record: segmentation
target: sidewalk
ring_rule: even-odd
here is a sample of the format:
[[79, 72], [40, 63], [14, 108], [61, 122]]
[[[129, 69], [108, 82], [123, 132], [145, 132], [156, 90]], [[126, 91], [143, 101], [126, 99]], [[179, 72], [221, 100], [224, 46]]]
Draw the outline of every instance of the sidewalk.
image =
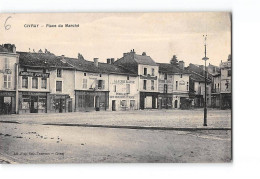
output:
[[195, 110], [150, 110], [128, 111], [121, 111], [111, 112], [113, 111], [86, 112], [78, 113], [80, 112], [70, 113], [40, 114], [33, 114], [11, 115], [0, 116], [0, 122], [13, 122], [29, 124], [40, 124], [71, 126], [94, 127], [102, 127], [125, 128], [137, 128], [135, 127], [146, 129], [166, 129], [193, 129], [231, 129], [231, 110], [214, 110], [212, 109], [208, 110], [208, 126], [206, 127], [203, 126], [203, 109], [199, 109]]

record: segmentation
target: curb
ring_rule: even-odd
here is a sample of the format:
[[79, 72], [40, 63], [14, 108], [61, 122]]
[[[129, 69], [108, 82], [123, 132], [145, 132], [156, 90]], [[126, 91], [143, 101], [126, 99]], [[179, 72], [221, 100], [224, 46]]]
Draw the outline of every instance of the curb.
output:
[[185, 131], [192, 131], [209, 130], [231, 130], [231, 128], [221, 128], [205, 127], [193, 128], [185, 127], [187, 128], [175, 127], [160, 127], [138, 126], [122, 126], [104, 125], [99, 125], [81, 124], [66, 124], [48, 123], [46, 123], [41, 125], [45, 125], [62, 126], [85, 127], [90, 127], [107, 128], [111, 128], [134, 129], [152, 130], [168, 130]]

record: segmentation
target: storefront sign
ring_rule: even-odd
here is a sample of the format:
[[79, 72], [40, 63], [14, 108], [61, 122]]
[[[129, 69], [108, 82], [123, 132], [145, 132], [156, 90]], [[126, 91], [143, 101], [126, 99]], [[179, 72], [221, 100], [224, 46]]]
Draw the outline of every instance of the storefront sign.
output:
[[22, 95], [27, 95], [40, 96], [46, 96], [46, 93], [36, 92], [22, 92]]
[[108, 98], [125, 98], [134, 99], [134, 96], [130, 96], [120, 95], [118, 96], [111, 96]]
[[156, 80], [157, 80], [157, 76], [154, 77], [150, 76], [142, 76], [141, 74], [140, 79]]
[[112, 84], [134, 84], [135, 82], [136, 81], [124, 80], [114, 80]]
[[20, 76], [24, 76], [37, 77], [45, 78], [49, 78], [49, 73], [32, 72], [22, 71], [21, 71], [20, 74]]
[[1, 93], [0, 91], [0, 96], [7, 96], [14, 97], [15, 96], [15, 92], [2, 91]]

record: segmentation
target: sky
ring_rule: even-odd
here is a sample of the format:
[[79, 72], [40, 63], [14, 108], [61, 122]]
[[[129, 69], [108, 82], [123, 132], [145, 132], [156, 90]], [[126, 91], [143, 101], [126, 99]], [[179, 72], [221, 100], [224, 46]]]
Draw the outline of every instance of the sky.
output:
[[[7, 14], [1, 14], [0, 19], [0, 44], [8, 43], [15, 44], [18, 51], [30, 51], [42, 49], [46, 49], [56, 55], [63, 55], [76, 58], [80, 52], [86, 60], [91, 60], [98, 57], [100, 62], [106, 62], [106, 58], [121, 58], [124, 53], [134, 49], [137, 54], [144, 52], [157, 62], [165, 63], [169, 63], [173, 55], [177, 56], [178, 60], [183, 60], [186, 67], [189, 63], [200, 64], [205, 64], [202, 60], [204, 56], [204, 40], [203, 35], [207, 33], [207, 56], [209, 59], [208, 63], [215, 65], [219, 65], [221, 61], [226, 61], [231, 51], [231, 18], [229, 12], [177, 12], [173, 13], [69, 13]], [[46, 24], [56, 25], [61, 24], [79, 24], [79, 27], [66, 27], [60, 28], [56, 27], [48, 28]], [[39, 24], [38, 28], [23, 27], [29, 24]], [[4, 25], [10, 25], [10, 30], [5, 30]]]

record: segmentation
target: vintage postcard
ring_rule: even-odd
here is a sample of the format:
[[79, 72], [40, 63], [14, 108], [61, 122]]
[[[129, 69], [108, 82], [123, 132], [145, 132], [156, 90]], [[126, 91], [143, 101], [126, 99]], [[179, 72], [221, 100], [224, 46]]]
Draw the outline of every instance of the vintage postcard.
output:
[[231, 31], [232, 17], [230, 12], [171, 12], [166, 13], [44, 13], [0, 14], [0, 163], [7, 164], [101, 163], [224, 163], [232, 161], [232, 76]]

